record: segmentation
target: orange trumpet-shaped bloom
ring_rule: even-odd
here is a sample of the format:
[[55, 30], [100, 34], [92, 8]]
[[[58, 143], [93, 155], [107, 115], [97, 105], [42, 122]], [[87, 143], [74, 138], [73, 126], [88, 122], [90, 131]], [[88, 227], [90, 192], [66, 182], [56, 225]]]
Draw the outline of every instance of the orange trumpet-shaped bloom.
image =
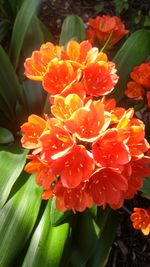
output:
[[104, 104], [99, 101], [95, 101], [89, 100], [84, 107], [81, 108], [74, 112], [70, 119], [69, 120], [65, 122], [65, 125], [70, 132], [79, 139], [84, 141], [91, 142], [98, 138], [101, 132], [102, 132], [108, 128], [110, 121], [110, 114], [104, 111]]
[[90, 18], [89, 21], [89, 27], [87, 33], [87, 39], [89, 36], [89, 40], [94, 42], [95, 38], [96, 38], [100, 41], [101, 45], [104, 45], [108, 39], [111, 33], [112, 33], [111, 39], [109, 43], [107, 48], [110, 48], [119, 41], [122, 37], [128, 33], [128, 30], [125, 29], [125, 25], [121, 22], [120, 18], [116, 16], [108, 16], [104, 15], [102, 16], [98, 16], [94, 19]]
[[144, 86], [145, 88], [150, 89], [150, 63], [144, 63], [140, 65], [135, 67], [131, 73], [130, 76], [134, 81], [140, 85]]
[[87, 208], [91, 208], [93, 203], [93, 201], [86, 189], [86, 183], [81, 183], [78, 187], [69, 189], [63, 186], [60, 180], [55, 186], [53, 190], [53, 192], [56, 197], [56, 206], [59, 210], [63, 212], [67, 210], [73, 210], [73, 212], [79, 211], [80, 212], [84, 211]]
[[102, 167], [112, 167], [117, 168], [128, 163], [131, 159], [130, 152], [128, 146], [126, 145], [127, 141], [126, 141], [129, 137], [129, 133], [125, 131], [118, 131], [117, 129], [113, 128], [109, 130], [108, 130], [93, 144], [92, 151], [94, 158], [99, 166]]
[[62, 121], [68, 120], [75, 111], [82, 107], [83, 107], [83, 102], [80, 97], [76, 94], [69, 94], [69, 95], [65, 97], [61, 96], [56, 96], [54, 99], [54, 103], [51, 108], [51, 113], [58, 119]]
[[144, 88], [139, 84], [133, 81], [131, 81], [127, 83], [127, 89], [125, 91], [125, 95], [130, 98], [134, 98], [136, 100], [141, 100], [143, 98], [144, 92]]
[[101, 52], [98, 51], [98, 48], [94, 47], [92, 49], [92, 46], [90, 42], [88, 41], [84, 41], [80, 43], [74, 40], [69, 41], [66, 48], [66, 52], [63, 52], [63, 56], [62, 59], [67, 60], [73, 65], [82, 69], [87, 65], [93, 62], [104, 61], [108, 61], [107, 55], [105, 53]]
[[41, 155], [41, 159], [47, 162], [51, 161], [51, 159], [56, 159], [63, 156], [63, 155], [67, 153], [74, 144], [74, 142], [71, 135], [69, 133], [61, 124], [57, 123], [57, 120], [49, 119], [48, 123], [47, 124], [49, 129], [43, 132], [44, 133], [40, 136], [40, 140], [42, 149]]
[[127, 191], [128, 187], [128, 182], [127, 180], [122, 174], [111, 168], [100, 168], [92, 175], [89, 181], [88, 186], [91, 197], [92, 195], [93, 201], [98, 205], [102, 205], [105, 209], [105, 207], [108, 203], [111, 207], [114, 207], [119, 208], [122, 204], [124, 198], [123, 197], [123, 192]]
[[150, 162], [150, 157], [144, 156], [143, 158], [133, 161], [132, 161], [124, 167], [124, 169], [122, 173], [128, 180], [128, 189], [124, 194], [124, 198], [129, 199], [134, 197], [134, 196], [137, 192], [139, 190], [142, 188], [144, 178], [150, 175], [150, 170], [149, 166]]
[[36, 175], [36, 183], [41, 186], [42, 186], [44, 190], [49, 190], [52, 184], [55, 179], [55, 175], [52, 171], [48, 165], [42, 162], [36, 157], [35, 158], [32, 154], [31, 157], [29, 154], [28, 158], [33, 159], [28, 163], [27, 163], [24, 169], [26, 172], [31, 173], [35, 173]]
[[34, 51], [32, 54], [31, 58], [27, 58], [24, 64], [25, 70], [25, 74], [29, 79], [34, 80], [38, 80], [42, 81], [44, 76], [48, 70], [48, 66], [51, 60], [55, 58], [61, 59], [61, 54], [63, 50], [63, 48], [58, 46], [56, 46], [49, 42], [47, 42], [41, 46], [39, 51]]
[[49, 93], [53, 95], [59, 94], [69, 85], [73, 82], [78, 81], [78, 80], [80, 76], [79, 72], [74, 70], [74, 69], [70, 63], [65, 61], [60, 61], [56, 60], [50, 63], [49, 68], [43, 79], [43, 88]]
[[145, 152], [150, 148], [149, 144], [145, 138], [144, 139], [145, 133], [145, 126], [143, 122], [135, 118], [132, 118], [129, 124], [130, 130], [130, 137], [127, 144], [129, 148], [131, 156], [136, 159], [141, 158], [143, 157]]
[[28, 122], [24, 123], [21, 127], [21, 130], [24, 135], [21, 140], [22, 146], [29, 149], [35, 149], [40, 147], [41, 145], [39, 139], [39, 138], [46, 127], [46, 121], [40, 117], [36, 115], [30, 115], [28, 118]]
[[118, 77], [115, 72], [116, 72], [115, 65], [110, 62], [99, 61], [99, 62], [88, 65], [83, 71], [83, 83], [87, 94], [93, 96], [102, 96], [106, 95], [112, 91], [118, 80]]
[[133, 224], [133, 226], [136, 230], [140, 229], [145, 236], [149, 235], [150, 231], [150, 209], [146, 209], [135, 207], [133, 211], [133, 213], [132, 213], [130, 218]]
[[93, 158], [91, 153], [90, 152], [86, 150], [84, 146], [76, 145], [74, 145], [64, 156], [57, 159], [52, 162], [51, 167], [53, 171], [54, 172], [60, 175], [60, 176], [63, 186], [69, 188], [73, 188], [77, 187], [80, 183], [84, 181], [84, 182], [89, 180], [91, 175], [94, 168]]

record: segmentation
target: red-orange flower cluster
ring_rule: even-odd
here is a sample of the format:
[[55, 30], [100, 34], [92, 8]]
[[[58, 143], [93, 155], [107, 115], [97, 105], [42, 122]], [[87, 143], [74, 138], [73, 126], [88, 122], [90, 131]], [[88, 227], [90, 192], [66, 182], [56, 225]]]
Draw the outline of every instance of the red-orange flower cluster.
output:
[[144, 235], [149, 235], [150, 231], [150, 209], [136, 208], [138, 207], [136, 207], [131, 215], [131, 217], [130, 217], [133, 224], [133, 226], [136, 230], [139, 229], [141, 230]]
[[88, 23], [89, 23], [88, 29], [87, 32], [87, 39], [92, 43], [94, 43], [95, 39], [97, 38], [101, 44], [102, 46], [106, 43], [111, 33], [111, 40], [110, 40], [108, 45], [107, 48], [110, 48], [119, 41], [122, 37], [128, 33], [128, 30], [126, 30], [124, 25], [121, 21], [119, 17], [115, 16], [109, 16], [104, 15], [102, 16], [98, 16], [95, 18], [94, 19], [90, 18]]
[[147, 90], [150, 90], [150, 62], [147, 62], [135, 67], [131, 73], [130, 76], [132, 80], [127, 83], [127, 88], [125, 91], [126, 96], [133, 99], [138, 100], [142, 100], [145, 96], [146, 94], [147, 101], [147, 105], [149, 109], [150, 107], [150, 91]]
[[82, 211], [89, 207], [94, 203], [104, 207], [108, 204], [115, 209], [122, 206], [124, 199], [133, 197], [137, 190], [141, 188], [144, 177], [150, 173], [148, 165], [150, 162], [150, 158], [144, 154], [149, 150], [149, 145], [145, 138], [145, 133], [144, 124], [139, 120], [133, 117], [134, 113], [132, 109], [125, 110], [124, 108], [116, 107], [116, 102], [113, 98], [107, 100], [104, 96], [113, 90], [118, 78], [114, 64], [108, 61], [107, 56], [103, 53], [99, 53], [98, 48], [93, 48], [89, 42], [85, 41], [80, 44], [75, 41], [70, 41], [67, 46], [65, 51], [63, 47], [56, 47], [49, 43], [43, 45], [39, 51], [34, 52], [31, 58], [26, 60], [25, 67], [26, 76], [36, 80], [40, 76], [44, 89], [51, 94], [51, 118], [46, 115], [44, 119], [36, 115], [30, 115], [27, 122], [22, 125], [21, 129], [23, 134], [22, 141], [23, 147], [31, 149], [31, 153], [28, 157], [29, 161], [24, 169], [28, 172], [36, 174], [36, 180], [37, 184], [43, 187], [44, 191], [42, 196], [45, 200], [55, 195], [57, 208], [63, 211], [70, 209], [74, 211]]

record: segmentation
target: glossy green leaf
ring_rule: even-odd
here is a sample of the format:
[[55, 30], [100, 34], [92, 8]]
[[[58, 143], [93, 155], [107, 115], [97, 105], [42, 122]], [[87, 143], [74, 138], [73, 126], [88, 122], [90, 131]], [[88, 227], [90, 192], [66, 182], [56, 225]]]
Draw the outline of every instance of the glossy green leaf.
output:
[[13, 29], [11, 41], [10, 50], [10, 56], [13, 64], [16, 70], [18, 64], [20, 53], [22, 49], [22, 47], [27, 31], [30, 26], [31, 21], [33, 16], [36, 12], [41, 3], [41, 0], [24, 0], [24, 1], [16, 17]]
[[116, 234], [117, 227], [119, 222], [118, 217], [118, 213], [110, 210], [111, 211], [107, 211], [108, 213], [106, 217], [105, 224], [103, 221], [103, 225], [100, 232], [99, 239], [97, 243], [96, 247], [92, 256], [89, 260], [86, 266], [87, 267], [105, 267], [106, 264], [108, 259], [112, 244]]
[[149, 196], [150, 198], [150, 177], [146, 178], [145, 177], [143, 184], [143, 186], [140, 190], [141, 192]]
[[0, 207], [2, 207], [7, 199], [13, 185], [19, 176], [24, 166], [26, 159], [26, 155], [28, 151], [24, 149], [22, 149], [18, 143], [14, 143], [9, 145], [0, 147], [1, 151], [0, 152]]
[[113, 59], [113, 63], [114, 61], [116, 63], [117, 73], [119, 76], [119, 80], [113, 92], [108, 96], [116, 98], [117, 101], [120, 101], [124, 96], [124, 92], [126, 88], [126, 85], [129, 80], [130, 74], [134, 67], [144, 62], [150, 54], [150, 31], [148, 31], [143, 29], [137, 31], [130, 36], [121, 48], [117, 53]]
[[47, 262], [48, 263], [44, 265], [47, 267], [49, 266], [54, 267], [60, 267], [62, 262], [64, 261], [63, 257], [70, 233], [70, 225], [69, 221], [58, 226], [52, 228], [48, 236], [45, 249], [45, 257], [48, 257]]
[[71, 211], [61, 212], [56, 208], [55, 201], [55, 197], [53, 197], [51, 205], [50, 218], [51, 224], [52, 226], [56, 226], [63, 222], [71, 213]]
[[66, 17], [63, 23], [61, 32], [60, 37], [60, 42], [59, 40], [60, 45], [66, 45], [68, 41], [72, 39], [76, 40], [80, 42], [84, 40], [85, 40], [86, 35], [85, 31], [85, 27], [83, 22], [81, 18], [79, 16], [75, 15], [70, 15]]
[[50, 202], [48, 202], [47, 207], [46, 207], [42, 217], [32, 237], [28, 250], [23, 263], [22, 267], [37, 267], [46, 266], [45, 263], [46, 262], [49, 255], [45, 255], [44, 256], [45, 252], [46, 241], [51, 230], [50, 219], [49, 215], [50, 211]]
[[12, 262], [24, 246], [30, 235], [35, 223], [39, 210], [41, 202], [41, 188], [35, 184], [35, 178], [33, 175], [20, 190], [12, 197], [0, 211], [0, 266], [4, 267], [8, 267], [12, 266]]
[[93, 253], [95, 248], [98, 241], [98, 237], [100, 229], [92, 218], [90, 212], [88, 211], [86, 211], [78, 215], [78, 221], [74, 229], [75, 233], [74, 234], [73, 247], [72, 249], [71, 264], [73, 267], [77, 267], [75, 266], [81, 267], [87, 262], [89, 258], [92, 254]]
[[49, 202], [42, 217], [40, 222], [33, 235], [30, 245], [23, 263], [23, 267], [42, 267], [40, 266], [46, 267], [50, 266], [51, 267], [60, 267], [61, 263], [62, 263], [62, 258], [63, 254], [69, 234], [69, 223], [66, 223], [56, 227], [51, 227], [50, 223], [50, 219], [49, 215], [50, 211], [50, 204]]
[[14, 136], [13, 135], [8, 129], [0, 127], [0, 144], [6, 144], [10, 143], [14, 141]]
[[23, 103], [24, 101], [23, 95], [23, 91], [19, 83], [18, 79], [11, 63], [8, 56], [1, 46], [0, 47], [0, 57], [1, 61], [0, 68], [0, 106], [5, 107], [7, 106], [7, 108], [5, 112], [10, 114], [10, 118], [14, 117], [14, 107], [16, 104], [16, 102], [17, 100]]
[[[27, 106], [29, 115], [30, 114], [34, 113], [37, 114], [42, 114], [43, 109], [45, 101], [46, 95], [42, 87], [41, 83], [35, 81], [27, 80], [23, 83], [24, 87], [24, 91], [26, 98]], [[49, 108], [48, 112], [48, 114], [50, 110]]]

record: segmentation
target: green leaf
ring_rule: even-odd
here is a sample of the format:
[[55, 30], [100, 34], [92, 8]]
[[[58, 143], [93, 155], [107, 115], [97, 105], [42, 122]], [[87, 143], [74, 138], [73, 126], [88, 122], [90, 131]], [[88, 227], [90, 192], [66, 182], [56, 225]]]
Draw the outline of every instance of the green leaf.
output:
[[117, 53], [113, 59], [113, 63], [114, 61], [116, 63], [117, 73], [119, 76], [119, 80], [114, 90], [109, 96], [110, 97], [114, 97], [118, 101], [120, 101], [124, 96], [124, 92], [126, 88], [126, 85], [129, 80], [130, 74], [134, 67], [140, 64], [145, 61], [150, 54], [150, 31], [148, 31], [143, 29], [137, 31], [130, 36], [121, 48]]
[[[28, 110], [29, 114], [35, 113], [40, 115], [41, 114], [42, 114], [43, 109], [45, 101], [45, 96], [46, 96], [41, 84], [41, 83], [35, 81], [27, 80], [23, 83], [24, 87], [24, 91], [26, 98]], [[50, 108], [49, 107], [48, 114], [50, 110]]]
[[95, 248], [98, 241], [98, 237], [100, 229], [92, 218], [90, 213], [88, 210], [78, 215], [78, 221], [75, 227], [74, 231], [75, 231], [74, 235], [72, 253], [71, 258], [71, 262], [72, 266], [76, 267], [76, 266], [80, 267], [84, 265], [82, 264], [85, 264], [94, 251]]
[[28, 151], [24, 149], [22, 149], [18, 143], [14, 143], [7, 146], [2, 146], [0, 147], [1, 151], [0, 152], [0, 185], [0, 207], [2, 207], [6, 201], [8, 197], [12, 187], [15, 182], [19, 176], [24, 166], [26, 159], [26, 155]]
[[56, 208], [55, 201], [55, 197], [53, 197], [51, 205], [50, 218], [51, 224], [52, 226], [56, 226], [63, 222], [71, 213], [71, 211], [61, 212]]
[[50, 212], [50, 201], [49, 201], [40, 222], [35, 231], [31, 240], [30, 245], [23, 263], [22, 267], [38, 267], [45, 266], [60, 267], [60, 265], [62, 261], [63, 252], [69, 235], [69, 223], [63, 224], [57, 227], [51, 227], [49, 214]]
[[12, 197], [0, 211], [0, 266], [6, 267], [10, 267], [12, 262], [24, 246], [30, 235], [35, 223], [39, 210], [41, 202], [41, 188], [35, 184], [35, 178], [33, 175], [20, 190]]
[[112, 244], [116, 234], [116, 230], [118, 225], [118, 213], [114, 211], [110, 210], [108, 211], [107, 212], [107, 221], [106, 219], [104, 223], [103, 221], [103, 225], [101, 229], [99, 239], [97, 243], [96, 247], [92, 256], [88, 262], [89, 263], [85, 266], [88, 267], [103, 267], [106, 265], [109, 255]]
[[139, 190], [150, 197], [150, 177], [146, 178], [145, 178], [143, 183], [143, 187]]
[[50, 201], [49, 201], [41, 219], [38, 226], [33, 234], [28, 250], [23, 263], [22, 267], [37, 267], [46, 266], [45, 262], [46, 262], [49, 255], [45, 255], [44, 256], [45, 252], [46, 241], [51, 230], [50, 220], [49, 216], [50, 210]]
[[0, 144], [6, 144], [10, 143], [14, 141], [14, 136], [13, 135], [8, 129], [0, 127]]
[[22, 49], [22, 47], [26, 34], [27, 31], [30, 26], [31, 21], [33, 16], [36, 12], [41, 3], [41, 0], [25, 0], [22, 5], [16, 17], [13, 29], [11, 41], [10, 50], [10, 56], [13, 64], [16, 70], [18, 64], [20, 53]]
[[14, 107], [15, 107], [17, 100], [23, 103], [24, 101], [23, 95], [23, 91], [19, 83], [18, 79], [14, 70], [12, 66], [8, 56], [5, 52], [1, 46], [0, 47], [0, 57], [1, 61], [0, 68], [0, 106], [5, 107], [7, 106], [7, 109], [9, 109], [4, 111], [7, 113], [9, 113], [9, 117], [11, 118], [15, 117]]
[[60, 37], [60, 42], [59, 40], [60, 45], [66, 45], [68, 41], [72, 39], [76, 40], [80, 42], [84, 40], [85, 40], [86, 35], [85, 31], [85, 27], [83, 22], [81, 18], [79, 16], [75, 15], [70, 15], [66, 17], [63, 23], [61, 32]]
[[0, 23], [0, 44], [2, 42], [8, 32], [10, 28], [10, 24], [8, 20], [2, 20]]

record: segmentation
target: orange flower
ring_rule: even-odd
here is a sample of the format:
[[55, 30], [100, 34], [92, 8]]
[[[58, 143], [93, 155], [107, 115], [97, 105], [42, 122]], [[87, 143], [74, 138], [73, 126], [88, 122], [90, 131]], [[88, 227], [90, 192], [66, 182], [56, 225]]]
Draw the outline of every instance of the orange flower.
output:
[[40, 137], [40, 141], [42, 149], [41, 155], [41, 159], [47, 162], [51, 161], [51, 159], [56, 159], [63, 156], [63, 155], [67, 153], [74, 144], [74, 142], [71, 135], [69, 133], [63, 126], [60, 122], [52, 118], [53, 119], [49, 119], [47, 123], [47, 127], [48, 129], [42, 133], [42, 134]]
[[[94, 19], [89, 18], [89, 28], [87, 32], [87, 39], [89, 36], [90, 40], [90, 41], [94, 41], [94, 39], [97, 38], [103, 46], [105, 44], [109, 37], [112, 32], [112, 36], [110, 41], [108, 45], [108, 48], [110, 48], [119, 41], [122, 37], [128, 33], [128, 30], [126, 30], [124, 25], [121, 21], [119, 17], [113, 16], [111, 16], [113, 17], [104, 15], [102, 16], [98, 16]], [[95, 38], [94, 37], [95, 34]]]
[[123, 197], [123, 192], [127, 191], [128, 187], [128, 182], [127, 180], [122, 174], [111, 168], [102, 168], [95, 171], [95, 172], [91, 177], [88, 184], [89, 191], [96, 205], [101, 205], [105, 208], [108, 203], [111, 207], [114, 207], [119, 208], [122, 204], [124, 198]]
[[75, 111], [82, 107], [83, 107], [83, 102], [77, 94], [69, 94], [66, 98], [62, 96], [56, 96], [54, 99], [54, 105], [52, 105], [51, 109], [51, 113], [58, 119], [62, 121], [64, 121], [68, 120]]
[[94, 168], [94, 165], [92, 155], [89, 151], [86, 150], [84, 146], [76, 145], [74, 145], [67, 154], [57, 160], [55, 160], [54, 165], [51, 165], [51, 168], [56, 172], [60, 174], [60, 176], [63, 186], [67, 188], [74, 188], [78, 186], [81, 182], [84, 182], [89, 180], [91, 175]]
[[98, 48], [94, 47], [92, 49], [92, 46], [90, 42], [88, 41], [84, 41], [79, 44], [77, 41], [73, 40], [69, 41], [66, 48], [66, 52], [63, 52], [63, 56], [62, 58], [63, 60], [67, 60], [74, 66], [82, 69], [87, 65], [94, 62], [103, 61], [108, 61], [107, 55], [105, 53], [101, 52], [98, 51]]
[[88, 65], [83, 71], [83, 82], [86, 92], [88, 95], [97, 96], [102, 96], [106, 95], [111, 92], [114, 88], [114, 87], [118, 80], [118, 76], [114, 73], [116, 72], [115, 65], [110, 62], [100, 61], [99, 62]]
[[144, 91], [143, 87], [139, 84], [133, 81], [131, 81], [127, 83], [127, 89], [125, 91], [125, 95], [130, 98], [134, 98], [135, 100], [139, 100], [143, 99]]
[[74, 70], [74, 69], [70, 63], [69, 62], [54, 60], [56, 61], [51, 62], [51, 64], [49, 64], [49, 68], [43, 79], [43, 88], [49, 93], [53, 95], [60, 94], [69, 84], [79, 80], [80, 76], [80, 73]]
[[51, 60], [55, 58], [61, 59], [61, 54], [63, 50], [63, 48], [58, 46], [54, 46], [52, 43], [48, 42], [49, 43], [46, 43], [41, 46], [39, 51], [34, 51], [32, 54], [31, 58], [27, 58], [24, 64], [25, 70], [25, 74], [29, 79], [34, 80], [38, 80], [42, 81], [44, 76], [48, 69], [48, 66]]
[[142, 158], [143, 157], [145, 152], [148, 151], [149, 147], [150, 147], [149, 144], [145, 138], [144, 139], [145, 133], [145, 126], [143, 122], [135, 118], [132, 118], [129, 124], [130, 130], [130, 137], [127, 143], [128, 146], [130, 151], [131, 156], [135, 158], [136, 159]]
[[24, 135], [21, 140], [22, 146], [29, 149], [36, 149], [40, 147], [41, 145], [39, 139], [46, 126], [46, 121], [40, 117], [36, 115], [30, 115], [28, 118], [28, 122], [24, 123], [21, 127], [21, 130]]
[[28, 163], [27, 163], [24, 169], [26, 172], [31, 173], [35, 173], [36, 175], [36, 183], [41, 186], [42, 186], [44, 190], [49, 190], [52, 184], [55, 179], [55, 175], [52, 171], [48, 165], [42, 162], [36, 157], [32, 156], [34, 155], [29, 155], [28, 158], [33, 159]]
[[109, 167], [118, 168], [123, 165], [127, 164], [131, 159], [131, 158], [128, 146], [126, 145], [128, 137], [129, 137], [129, 133], [125, 131], [118, 131], [117, 129], [113, 128], [108, 130], [95, 142], [94, 143], [92, 149], [93, 156], [97, 163], [100, 167]]
[[97, 139], [101, 132], [105, 131], [109, 125], [110, 121], [110, 117], [109, 113], [105, 112], [104, 111], [104, 105], [99, 101], [95, 101], [89, 100], [84, 107], [80, 108], [74, 112], [70, 119], [65, 122], [65, 125], [70, 132], [79, 139], [84, 141], [91, 142]]
[[70, 189], [67, 188], [62, 185], [61, 181], [59, 181], [55, 186], [53, 190], [54, 195], [56, 196], [56, 206], [59, 210], [63, 212], [67, 210], [73, 210], [74, 214], [77, 211], [81, 212], [85, 210], [87, 208], [91, 208], [93, 203], [93, 201], [86, 189], [86, 183], [81, 183], [78, 187]]
[[150, 89], [150, 63], [144, 63], [140, 65], [135, 67], [133, 70], [133, 72], [131, 72], [130, 77], [138, 84], [143, 86], [148, 89]]
[[144, 178], [150, 175], [150, 170], [149, 166], [150, 162], [150, 158], [146, 156], [143, 157], [143, 158], [133, 161], [132, 161], [124, 167], [124, 169], [122, 173], [128, 180], [128, 189], [125, 193], [124, 191], [124, 198], [129, 199], [134, 197], [134, 196], [137, 192], [139, 190], [142, 188]]
[[149, 235], [150, 231], [150, 209], [136, 208], [138, 207], [134, 208], [133, 213], [132, 213], [130, 218], [133, 224], [133, 226], [136, 230], [139, 229], [141, 230], [144, 235]]

